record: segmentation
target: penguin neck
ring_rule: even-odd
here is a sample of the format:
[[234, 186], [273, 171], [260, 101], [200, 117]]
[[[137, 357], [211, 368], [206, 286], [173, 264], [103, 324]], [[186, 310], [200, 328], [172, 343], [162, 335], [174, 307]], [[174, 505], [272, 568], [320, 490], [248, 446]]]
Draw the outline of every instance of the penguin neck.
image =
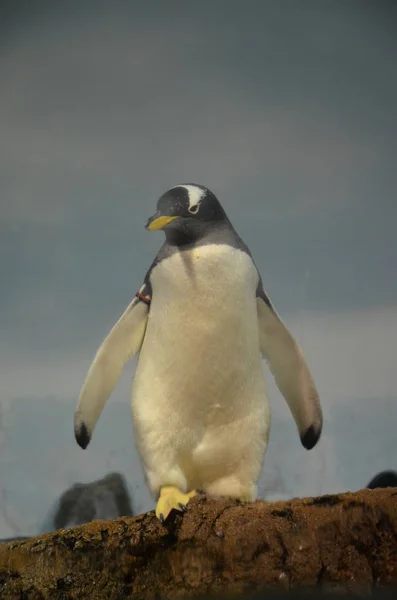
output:
[[164, 231], [167, 243], [172, 246], [183, 247], [196, 245], [202, 243], [207, 243], [204, 241], [218, 236], [221, 231], [233, 232], [234, 231], [230, 223], [226, 217], [223, 222], [217, 221], [212, 221], [198, 227], [191, 227], [187, 228], [181, 227], [176, 228], [172, 227]]
[[166, 239], [168, 243], [172, 246], [176, 246], [180, 247], [188, 245], [194, 244], [202, 237], [195, 232], [191, 232], [187, 233], [180, 230], [174, 229], [170, 229], [165, 231]]

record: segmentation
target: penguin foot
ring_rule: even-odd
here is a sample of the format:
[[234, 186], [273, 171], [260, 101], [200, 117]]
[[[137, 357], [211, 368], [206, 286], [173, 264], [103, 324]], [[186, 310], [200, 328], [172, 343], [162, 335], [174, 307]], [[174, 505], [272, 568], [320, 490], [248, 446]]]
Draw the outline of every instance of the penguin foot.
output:
[[163, 523], [165, 522], [172, 510], [177, 510], [183, 512], [187, 511], [187, 505], [190, 499], [196, 495], [196, 491], [193, 491], [186, 493], [181, 492], [178, 488], [171, 486], [161, 487], [159, 499], [156, 508], [156, 517]]

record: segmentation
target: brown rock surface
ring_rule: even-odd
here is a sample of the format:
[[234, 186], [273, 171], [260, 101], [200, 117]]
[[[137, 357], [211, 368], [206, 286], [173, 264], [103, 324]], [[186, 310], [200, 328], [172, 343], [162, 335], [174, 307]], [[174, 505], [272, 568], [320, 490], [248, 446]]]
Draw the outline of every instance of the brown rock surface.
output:
[[271, 503], [260, 501], [244, 505], [236, 502], [199, 497], [192, 500], [185, 515], [177, 514], [172, 522], [166, 526], [161, 525], [152, 512], [133, 518], [120, 518], [113, 521], [98, 521], [23, 541], [0, 545], [0, 598], [80, 598], [172, 598], [211, 593], [237, 593], [270, 588], [285, 589], [319, 588], [329, 590], [348, 590], [365, 595], [378, 586], [397, 585], [397, 489], [390, 488]]

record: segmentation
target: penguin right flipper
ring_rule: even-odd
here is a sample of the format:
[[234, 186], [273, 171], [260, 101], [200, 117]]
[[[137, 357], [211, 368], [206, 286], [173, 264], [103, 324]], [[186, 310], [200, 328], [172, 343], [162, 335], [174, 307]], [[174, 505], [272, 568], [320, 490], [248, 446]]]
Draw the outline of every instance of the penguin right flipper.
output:
[[145, 283], [107, 336], [98, 350], [89, 370], [82, 388], [80, 394], [75, 414], [74, 425], [75, 436], [78, 443], [84, 450], [90, 441], [95, 426], [105, 404], [120, 377], [125, 365], [140, 349], [144, 338], [149, 310], [150, 299], [147, 297], [148, 287]]
[[319, 440], [322, 429], [322, 413], [317, 390], [301, 350], [273, 307], [260, 282], [257, 293], [257, 306], [259, 330], [259, 337], [261, 354], [266, 360], [275, 378], [276, 383], [280, 391], [286, 400], [293, 416], [299, 432], [302, 445], [307, 449], [313, 448]]

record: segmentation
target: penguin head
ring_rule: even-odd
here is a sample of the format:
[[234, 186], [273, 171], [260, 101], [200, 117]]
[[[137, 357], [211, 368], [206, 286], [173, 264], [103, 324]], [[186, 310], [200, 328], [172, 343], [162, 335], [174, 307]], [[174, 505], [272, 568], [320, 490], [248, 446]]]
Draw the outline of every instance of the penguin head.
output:
[[214, 194], [204, 186], [193, 184], [180, 184], [170, 189], [159, 198], [157, 205], [157, 211], [145, 224], [147, 230], [157, 230], [161, 229], [165, 231], [167, 238], [180, 237], [194, 240], [204, 235], [207, 230], [216, 223], [228, 222], [227, 217], [220, 203]]

